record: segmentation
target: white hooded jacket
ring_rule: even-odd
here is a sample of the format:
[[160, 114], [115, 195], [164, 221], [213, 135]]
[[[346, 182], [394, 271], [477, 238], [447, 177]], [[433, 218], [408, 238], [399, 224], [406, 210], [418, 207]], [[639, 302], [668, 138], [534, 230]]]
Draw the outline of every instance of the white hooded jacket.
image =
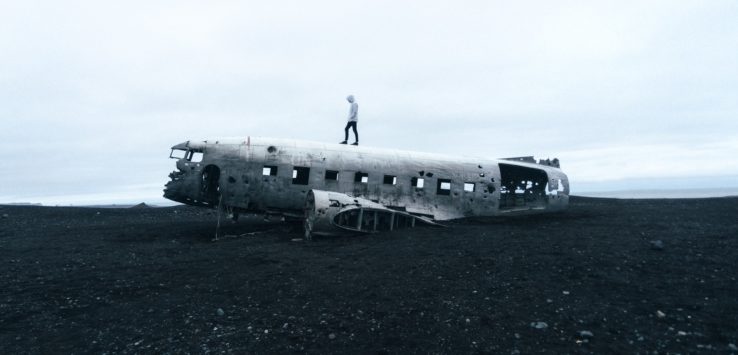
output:
[[357, 122], [358, 120], [358, 105], [355, 101], [355, 100], [352, 94], [347, 97], [347, 101], [351, 103], [348, 119], [349, 122]]

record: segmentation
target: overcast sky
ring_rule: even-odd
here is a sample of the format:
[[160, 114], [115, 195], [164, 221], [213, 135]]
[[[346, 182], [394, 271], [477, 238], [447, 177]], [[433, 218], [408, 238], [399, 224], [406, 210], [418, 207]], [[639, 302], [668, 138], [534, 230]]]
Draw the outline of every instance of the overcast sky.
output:
[[348, 107], [345, 96], [355, 94], [359, 107], [361, 145], [493, 158], [526, 155], [560, 158], [573, 190], [629, 188], [623, 181], [699, 181], [699, 187], [738, 187], [738, 1], [334, 1], [2, 1], [0, 5], [0, 202], [42, 202], [46, 204], [137, 202], [161, 202], [161, 191], [175, 165], [168, 157], [170, 146], [185, 140], [229, 136], [262, 136], [334, 142], [341, 141]]

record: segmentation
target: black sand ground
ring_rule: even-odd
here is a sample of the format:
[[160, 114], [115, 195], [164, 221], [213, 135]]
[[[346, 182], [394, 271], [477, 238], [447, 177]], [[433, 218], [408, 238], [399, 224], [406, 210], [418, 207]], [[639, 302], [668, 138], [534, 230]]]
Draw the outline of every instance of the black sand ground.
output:
[[311, 243], [291, 240], [300, 237], [300, 230], [280, 223], [249, 222], [225, 226], [221, 233], [240, 236], [211, 242], [215, 227], [214, 212], [186, 207], [130, 209], [0, 207], [0, 353], [319, 353], [581, 353], [738, 353], [738, 198], [679, 200], [620, 200], [573, 198], [570, 211], [562, 214], [510, 219], [481, 219], [453, 222], [449, 229], [421, 228], [366, 237], [319, 239]]

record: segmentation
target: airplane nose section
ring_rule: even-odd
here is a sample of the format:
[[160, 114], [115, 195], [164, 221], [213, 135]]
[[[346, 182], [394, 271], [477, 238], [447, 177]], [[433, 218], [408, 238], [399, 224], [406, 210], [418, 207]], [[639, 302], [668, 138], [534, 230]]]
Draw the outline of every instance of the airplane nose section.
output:
[[186, 203], [185, 197], [181, 195], [182, 184], [183, 186], [182, 180], [184, 177], [185, 173], [181, 171], [174, 171], [169, 174], [170, 180], [171, 181], [167, 182], [163, 191], [164, 192], [163, 197], [178, 202]]

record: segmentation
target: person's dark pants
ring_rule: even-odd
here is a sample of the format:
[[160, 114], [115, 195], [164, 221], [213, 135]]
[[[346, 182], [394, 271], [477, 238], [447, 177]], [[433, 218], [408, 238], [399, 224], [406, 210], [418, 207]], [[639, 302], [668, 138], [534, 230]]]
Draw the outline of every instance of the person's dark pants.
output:
[[355, 137], [355, 141], [357, 142], [359, 141], [357, 127], [357, 122], [355, 121], [349, 121], [345, 127], [345, 137], [344, 141], [347, 141], [349, 136], [349, 128], [352, 126]]

